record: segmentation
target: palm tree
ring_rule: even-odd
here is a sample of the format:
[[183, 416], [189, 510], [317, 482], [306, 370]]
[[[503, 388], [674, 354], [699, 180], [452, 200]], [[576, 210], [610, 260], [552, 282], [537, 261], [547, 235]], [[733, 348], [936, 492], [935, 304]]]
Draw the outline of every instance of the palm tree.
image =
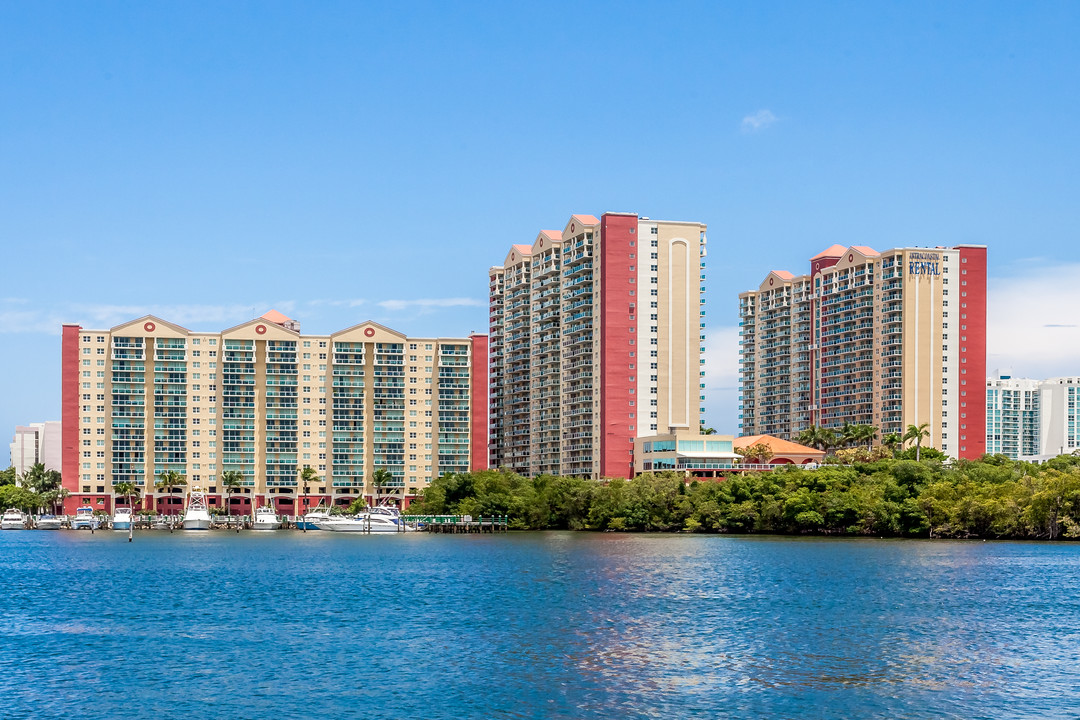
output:
[[64, 499], [70, 495], [69, 491], [61, 486], [51, 490], [48, 490], [40, 494], [43, 504], [51, 509], [54, 514], [59, 514], [57, 511], [58, 506], [62, 506]]
[[244, 477], [241, 472], [233, 470], [224, 472], [221, 477], [221, 481], [227, 496], [227, 512], [231, 517], [231, 495], [242, 487], [244, 483]]
[[914, 441], [916, 445], [916, 461], [921, 460], [921, 443], [924, 438], [928, 438], [930, 433], [928, 429], [930, 423], [922, 423], [917, 426], [913, 424], [909, 425], [902, 438], [904, 442], [909, 442]]
[[[48, 470], [43, 463], [36, 463], [19, 478], [19, 483], [25, 488], [39, 496], [43, 507], [48, 506], [55, 509], [57, 499], [61, 497], [62, 485], [60, 472], [53, 470]], [[64, 489], [63, 498], [70, 494]]]
[[822, 427], [818, 429], [818, 435], [817, 446], [821, 449], [828, 453], [839, 448], [842, 444], [840, 439], [834, 429]]
[[122, 481], [114, 484], [113, 488], [114, 494], [126, 498], [128, 507], [134, 512], [134, 506], [132, 498], [138, 501], [140, 493], [140, 489], [135, 483], [128, 481]]
[[846, 419], [838, 433], [838, 442], [840, 446], [844, 447], [855, 444], [857, 442], [861, 442], [860, 431], [861, 426], [852, 424]]
[[307, 496], [310, 492], [310, 485], [314, 483], [320, 479], [315, 469], [305, 465], [300, 471], [300, 479], [304, 496], [305, 515], [308, 502]]
[[382, 488], [394, 479], [392, 475], [386, 468], [378, 468], [371, 474], [371, 481], [376, 491], [374, 503], [377, 506], [382, 495]]
[[700, 422], [699, 429], [699, 434], [704, 435], [712, 435], [716, 433], [716, 430], [713, 428], [705, 426], [704, 422]]
[[[39, 494], [54, 489], [58, 484], [59, 472], [47, 470], [43, 463], [36, 463], [20, 477], [20, 481], [23, 487]], [[56, 475], [55, 479], [51, 476]]]
[[815, 447], [817, 425], [811, 425], [810, 427], [803, 430], [795, 437], [795, 442], [810, 447]]
[[897, 447], [903, 444], [902, 435], [894, 433], [890, 433], [883, 436], [882, 443], [886, 448], [890, 449], [895, 457]]
[[858, 440], [867, 444], [868, 453], [872, 452], [873, 448], [873, 443], [878, 434], [878, 428], [871, 425], [859, 425], [858, 437], [857, 438]]
[[835, 449], [841, 445], [835, 430], [815, 425], [811, 425], [810, 427], [800, 432], [795, 441], [803, 445], [820, 449], [826, 452]]
[[187, 485], [186, 478], [180, 473], [171, 469], [170, 471], [164, 471], [159, 474], [159, 478], [155, 483], [155, 488], [159, 490], [165, 490], [171, 497], [176, 487], [183, 487]]

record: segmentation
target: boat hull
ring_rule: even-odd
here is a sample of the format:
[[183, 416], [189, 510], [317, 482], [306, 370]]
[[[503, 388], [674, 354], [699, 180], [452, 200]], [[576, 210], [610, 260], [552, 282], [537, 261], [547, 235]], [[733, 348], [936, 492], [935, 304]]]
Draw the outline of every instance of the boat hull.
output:
[[77, 530], [95, 530], [100, 528], [100, 521], [74, 520], [71, 525], [72, 529]]
[[399, 533], [412, 531], [412, 529], [389, 524], [369, 524], [363, 521], [345, 521], [325, 524], [319, 529], [337, 532], [368, 533]]
[[62, 526], [62, 522], [60, 518], [49, 518], [47, 519], [39, 519], [36, 524], [36, 529], [45, 530], [59, 530]]
[[281, 527], [279, 522], [269, 523], [271, 522], [257, 522], [252, 525], [252, 530], [259, 531], [270, 531], [277, 530]]
[[128, 531], [131, 527], [131, 521], [127, 520], [123, 520], [121, 521], [114, 521], [112, 524], [112, 529], [117, 530]]
[[3, 521], [0, 525], [0, 529], [5, 530], [20, 530], [25, 529], [25, 521]]
[[182, 522], [182, 530], [209, 530], [211, 523], [210, 519], [195, 518], [191, 519], [184, 519]]

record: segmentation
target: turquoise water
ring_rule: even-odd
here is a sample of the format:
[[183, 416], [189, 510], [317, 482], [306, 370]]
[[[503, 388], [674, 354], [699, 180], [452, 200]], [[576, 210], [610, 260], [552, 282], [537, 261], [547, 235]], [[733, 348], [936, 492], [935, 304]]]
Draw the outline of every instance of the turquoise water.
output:
[[0, 609], [0, 717], [331, 718], [899, 717], [1014, 718], [1076, 717], [1080, 710], [1080, 549], [1079, 545], [552, 533], [487, 536], [360, 536], [329, 533], [139, 533], [129, 545], [125, 533], [0, 532], [0, 567], [5, 584]]

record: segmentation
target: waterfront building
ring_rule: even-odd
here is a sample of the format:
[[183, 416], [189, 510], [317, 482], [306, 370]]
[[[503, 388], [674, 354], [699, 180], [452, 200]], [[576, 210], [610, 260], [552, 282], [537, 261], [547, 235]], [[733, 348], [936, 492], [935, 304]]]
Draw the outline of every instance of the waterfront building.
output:
[[1003, 454], [1013, 459], [1027, 458], [1040, 454], [1040, 381], [1016, 377], [1000, 374], [987, 380], [986, 399], [987, 424], [986, 437], [986, 452], [990, 454]]
[[1080, 450], [1080, 430], [1076, 408], [1080, 402], [1080, 376], [1059, 377], [1042, 380], [1014, 377], [999, 373], [986, 381], [987, 430], [987, 453], [1002, 454], [1012, 459], [1032, 461], [1041, 461]]
[[21, 476], [31, 469], [33, 465], [40, 463], [48, 470], [61, 471], [61, 421], [46, 421], [17, 427], [10, 446], [10, 465], [15, 468], [16, 476]]
[[697, 430], [702, 412], [706, 225], [695, 222], [658, 221], [628, 213], [606, 213], [601, 216], [572, 215], [562, 230], [541, 230], [531, 244], [512, 245], [501, 263], [489, 270], [490, 328], [490, 464], [533, 476], [543, 473], [588, 477], [629, 477], [634, 471], [634, 438], [670, 428]]
[[[825, 456], [824, 451], [768, 435], [734, 437], [730, 435], [708, 434], [682, 429], [673, 429], [669, 432], [636, 438], [634, 447], [635, 474], [646, 472], [677, 471], [689, 478], [713, 478], [724, 477], [732, 472], [747, 469], [767, 470], [784, 465], [817, 466]], [[770, 453], [768, 458], [745, 458], [740, 452], [754, 446], [764, 446]]]
[[[152, 500], [144, 505], [175, 510], [181, 499], [154, 491], [155, 479], [172, 470], [204, 489], [212, 506], [228, 501], [241, 513], [268, 502], [280, 513], [292, 515], [318, 503], [347, 504], [357, 497], [389, 496], [406, 503], [438, 475], [487, 467], [487, 336], [474, 334], [466, 338], [412, 338], [370, 321], [329, 335], [302, 335], [296, 322], [275, 311], [222, 332], [195, 332], [152, 315], [102, 331], [65, 324], [62, 337], [63, 371], [63, 483], [70, 493], [69, 509], [85, 502], [108, 507], [114, 484], [133, 481]], [[223, 487], [221, 476], [234, 471], [244, 478], [235, 498]], [[391, 479], [377, 488], [371, 477], [378, 469], [388, 470]], [[311, 484], [301, 484], [299, 472], [309, 467], [318, 475]]]
[[635, 474], [646, 472], [677, 471], [694, 478], [719, 477], [732, 471], [741, 460], [741, 456], [735, 452], [733, 436], [714, 434], [705, 435], [696, 430], [673, 428], [668, 432], [634, 438], [634, 466]]
[[789, 440], [812, 425], [839, 429], [845, 422], [877, 426], [879, 440], [887, 434], [903, 434], [908, 426], [926, 423], [930, 434], [926, 444], [958, 458], [977, 458], [986, 451], [985, 395], [986, 247], [966, 244], [950, 248], [900, 248], [879, 252], [868, 247], [834, 245], [810, 259], [810, 273], [798, 276], [786, 271], [771, 271], [756, 290], [739, 294], [740, 340], [740, 430], [745, 435], [768, 434]]
[[1041, 382], [1039, 388], [1039, 439], [1040, 459], [1073, 453], [1080, 449], [1080, 414], [1076, 409], [1080, 404], [1080, 377], [1070, 376], [1053, 378]]
[[767, 464], [778, 465], [816, 465], [825, 458], [825, 451], [780, 438], [769, 435], [757, 435], [736, 437], [734, 443], [735, 450], [742, 450], [757, 445], [765, 446], [771, 454]]

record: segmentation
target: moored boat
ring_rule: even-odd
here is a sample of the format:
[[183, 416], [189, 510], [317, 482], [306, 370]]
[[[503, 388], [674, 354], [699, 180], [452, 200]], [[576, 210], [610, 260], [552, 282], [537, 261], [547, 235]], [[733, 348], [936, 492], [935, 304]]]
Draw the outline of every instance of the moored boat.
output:
[[0, 519], [0, 529], [9, 530], [25, 529], [27, 516], [19, 510], [15, 508], [10, 508], [5, 511]]
[[330, 509], [320, 505], [307, 513], [301, 519], [297, 521], [297, 528], [303, 530], [318, 530], [317, 522], [324, 521], [330, 517]]
[[123, 507], [117, 508], [112, 518], [112, 529], [126, 531], [130, 529], [133, 519], [133, 514], [130, 508]]
[[396, 509], [390, 508], [373, 508], [368, 511], [352, 517], [329, 517], [316, 523], [319, 529], [337, 532], [374, 533], [414, 532], [415, 528], [406, 525], [401, 519]]
[[281, 522], [275, 513], [273, 507], [260, 507], [256, 509], [252, 526], [252, 530], [276, 530], [280, 528]]
[[51, 514], [46, 514], [38, 517], [35, 522], [35, 528], [42, 530], [57, 530], [61, 529], [64, 518]]
[[196, 486], [191, 489], [188, 505], [183, 517], [182, 526], [183, 530], [208, 530], [211, 526], [211, 517], [207, 505], [205, 494], [200, 487]]
[[94, 515], [94, 510], [90, 505], [77, 508], [75, 516], [71, 522], [71, 528], [77, 530], [84, 529], [95, 530], [99, 528], [101, 524], [100, 519]]

